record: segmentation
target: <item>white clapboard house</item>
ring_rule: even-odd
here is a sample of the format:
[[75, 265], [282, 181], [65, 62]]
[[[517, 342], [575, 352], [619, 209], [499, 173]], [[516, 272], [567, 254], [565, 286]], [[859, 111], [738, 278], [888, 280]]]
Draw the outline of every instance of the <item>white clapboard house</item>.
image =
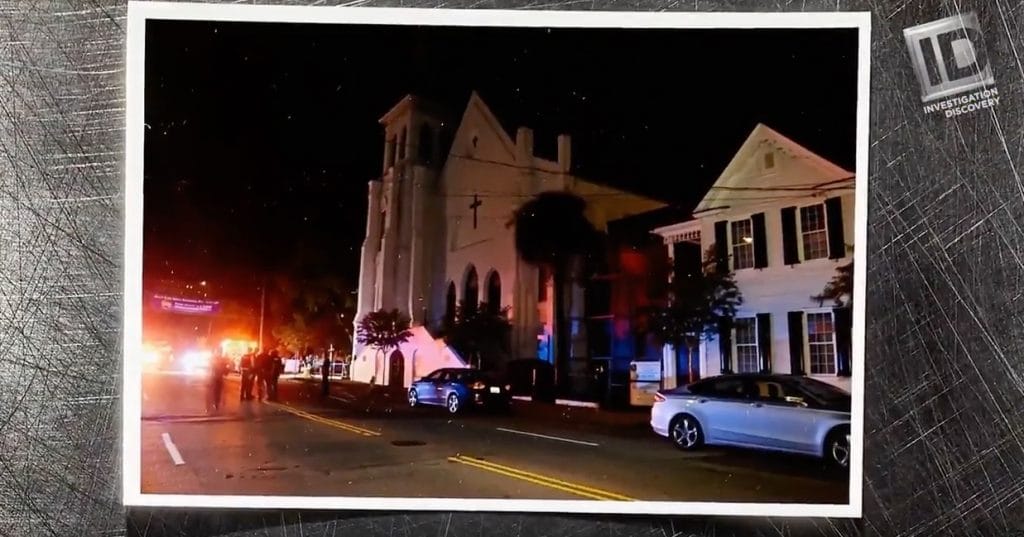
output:
[[703, 377], [729, 372], [766, 372], [808, 375], [850, 391], [852, 317], [849, 308], [836, 308], [833, 302], [812, 300], [836, 274], [836, 268], [851, 262], [854, 233], [854, 174], [832, 163], [763, 124], [757, 125], [694, 211], [692, 220], [653, 230], [664, 238], [671, 256], [682, 251], [695, 252], [678, 247], [683, 243], [697, 243], [703, 252], [712, 247], [729, 263], [744, 300], [732, 327], [722, 327], [717, 337], [700, 345], [700, 356], [691, 362], [674, 349], [666, 348], [663, 367], [664, 384], [669, 387], [688, 381], [687, 363], [695, 363], [693, 375]]

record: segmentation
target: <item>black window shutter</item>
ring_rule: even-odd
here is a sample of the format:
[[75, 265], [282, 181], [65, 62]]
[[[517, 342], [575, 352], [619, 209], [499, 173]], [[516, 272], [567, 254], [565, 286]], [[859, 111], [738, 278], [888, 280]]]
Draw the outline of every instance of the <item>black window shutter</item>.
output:
[[771, 315], [767, 313], [760, 313], [756, 315], [757, 321], [757, 334], [758, 348], [761, 365], [761, 373], [771, 373], [773, 368], [772, 359], [772, 344]]
[[784, 264], [789, 265], [800, 263], [797, 239], [796, 214], [796, 207], [788, 207], [781, 209], [782, 236], [784, 259]]
[[716, 266], [716, 271], [720, 273], [727, 273], [729, 268], [728, 261], [728, 250], [729, 246], [728, 239], [728, 221], [719, 221], [715, 223], [715, 244]]
[[852, 366], [851, 362], [852, 354], [852, 317], [850, 308], [842, 307], [833, 308], [836, 344], [837, 372], [838, 376], [850, 377], [852, 373]]
[[791, 367], [791, 373], [795, 375], [804, 375], [804, 313], [799, 311], [787, 313], [788, 321], [789, 343]]
[[732, 344], [731, 337], [731, 323], [727, 320], [719, 320], [718, 327], [719, 348], [721, 361], [721, 372], [724, 374], [732, 373], [732, 363], [731, 348]]
[[765, 220], [765, 213], [752, 214], [753, 241], [754, 263], [754, 268], [764, 268], [768, 266], [768, 256]]
[[838, 197], [825, 199], [826, 221], [827, 227], [829, 254], [829, 259], [840, 259], [846, 256], [846, 246], [843, 227], [842, 200]]

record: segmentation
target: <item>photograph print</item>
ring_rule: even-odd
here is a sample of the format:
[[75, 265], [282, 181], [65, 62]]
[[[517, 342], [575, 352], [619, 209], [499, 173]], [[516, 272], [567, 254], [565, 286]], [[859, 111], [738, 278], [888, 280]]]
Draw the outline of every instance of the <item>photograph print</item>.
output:
[[145, 2], [129, 7], [125, 313], [125, 503], [150, 506], [761, 515], [858, 517], [861, 511], [868, 25], [863, 13], [616, 14], [161, 4]]

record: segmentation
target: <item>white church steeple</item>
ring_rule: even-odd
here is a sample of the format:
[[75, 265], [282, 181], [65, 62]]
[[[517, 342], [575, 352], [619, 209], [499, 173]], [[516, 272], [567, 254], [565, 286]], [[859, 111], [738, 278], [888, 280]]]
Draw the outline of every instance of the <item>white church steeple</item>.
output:
[[362, 250], [357, 321], [369, 312], [381, 309], [398, 309], [412, 318], [414, 325], [426, 323], [429, 313], [430, 281], [429, 252], [443, 241], [438, 229], [427, 221], [427, 215], [437, 208], [437, 172], [443, 163], [441, 156], [442, 131], [445, 127], [444, 117], [437, 107], [409, 94], [379, 120], [384, 129], [382, 170], [380, 178], [370, 181], [366, 233]]

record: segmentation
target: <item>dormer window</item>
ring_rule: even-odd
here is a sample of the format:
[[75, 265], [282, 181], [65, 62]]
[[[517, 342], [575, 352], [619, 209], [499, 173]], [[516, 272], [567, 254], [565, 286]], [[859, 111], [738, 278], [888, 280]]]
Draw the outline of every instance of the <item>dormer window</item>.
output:
[[765, 171], [773, 170], [775, 166], [774, 152], [770, 151], [763, 154], [763, 167]]

